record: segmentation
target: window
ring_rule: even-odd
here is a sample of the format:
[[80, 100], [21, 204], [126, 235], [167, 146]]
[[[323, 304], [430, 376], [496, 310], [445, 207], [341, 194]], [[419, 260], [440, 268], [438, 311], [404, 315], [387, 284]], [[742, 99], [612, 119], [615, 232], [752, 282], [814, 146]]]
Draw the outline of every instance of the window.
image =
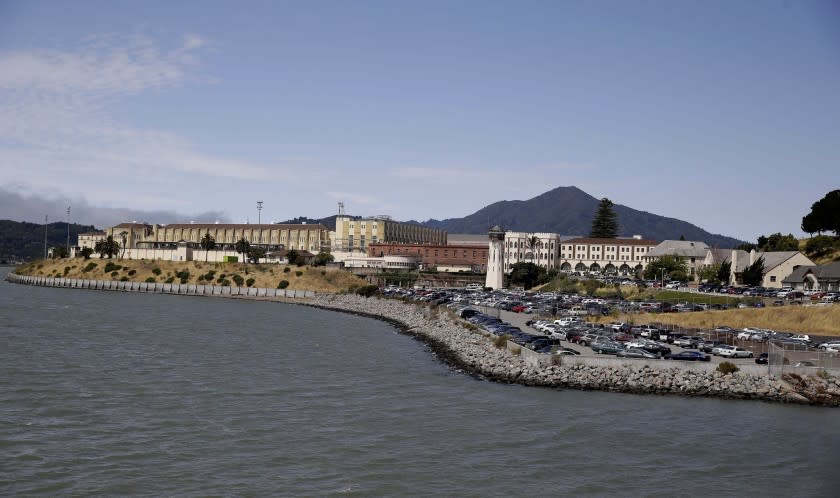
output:
[[770, 278], [770, 282], [776, 282], [776, 277], [775, 275], [771, 275]]

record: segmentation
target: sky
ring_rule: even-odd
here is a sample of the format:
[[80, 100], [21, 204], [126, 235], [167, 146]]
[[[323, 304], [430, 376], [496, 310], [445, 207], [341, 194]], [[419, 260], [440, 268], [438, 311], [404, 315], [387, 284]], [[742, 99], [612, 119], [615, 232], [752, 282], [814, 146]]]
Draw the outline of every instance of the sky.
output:
[[84, 207], [70, 212], [73, 222], [99, 225], [126, 216], [149, 217], [148, 222], [200, 221], [261, 222], [334, 215], [341, 200], [351, 215], [387, 214], [399, 220], [462, 217], [498, 200], [528, 199], [559, 186], [574, 185], [596, 197], [641, 210], [689, 221], [707, 230], [747, 240], [775, 232], [800, 234], [801, 218], [817, 200], [840, 185], [840, 4], [833, 1], [457, 1], [307, 2], [36, 1], [0, 1], [0, 217], [37, 222], [66, 219], [63, 204]]

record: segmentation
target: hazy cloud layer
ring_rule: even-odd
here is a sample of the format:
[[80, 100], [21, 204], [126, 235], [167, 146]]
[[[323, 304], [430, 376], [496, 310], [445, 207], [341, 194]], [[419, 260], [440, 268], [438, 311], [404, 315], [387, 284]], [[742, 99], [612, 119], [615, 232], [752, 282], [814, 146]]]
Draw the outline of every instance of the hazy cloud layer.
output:
[[51, 222], [67, 220], [66, 208], [71, 207], [70, 222], [95, 226], [100, 229], [115, 225], [121, 222], [132, 221], [155, 223], [183, 223], [191, 221], [210, 223], [217, 221], [228, 222], [228, 217], [222, 212], [206, 212], [189, 215], [166, 210], [154, 211], [146, 211], [122, 208], [112, 208], [92, 206], [84, 199], [72, 199], [60, 196], [50, 198], [35, 194], [24, 194], [14, 191], [12, 187], [0, 187], [0, 219], [38, 223], [43, 223], [46, 214]]
[[264, 166], [232, 158], [217, 157], [203, 152], [185, 138], [169, 132], [137, 127], [114, 118], [111, 108], [118, 102], [144, 92], [174, 87], [195, 78], [198, 55], [205, 42], [200, 36], [188, 35], [174, 48], [163, 50], [150, 40], [142, 37], [102, 36], [94, 38], [79, 46], [62, 51], [37, 50], [0, 53], [0, 170], [5, 181], [38, 186], [40, 191], [85, 192], [89, 199], [107, 202], [123, 198], [112, 193], [117, 189], [124, 191], [128, 185], [136, 192], [158, 191], [167, 183], [211, 177], [254, 180], [269, 178], [269, 170]]

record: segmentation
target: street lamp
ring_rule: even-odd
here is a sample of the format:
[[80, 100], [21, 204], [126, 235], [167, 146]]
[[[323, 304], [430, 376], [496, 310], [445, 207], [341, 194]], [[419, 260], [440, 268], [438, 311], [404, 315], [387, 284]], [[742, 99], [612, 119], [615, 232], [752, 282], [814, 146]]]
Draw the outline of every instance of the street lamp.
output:
[[69, 205], [67, 208], [67, 256], [69, 259], [70, 255], [70, 214], [71, 208]]
[[48, 253], [47, 246], [47, 237], [48, 219], [48, 215], [45, 215], [45, 220], [44, 227], [45, 225], [44, 246], [44, 258], [46, 261]]
[[[263, 201], [257, 201], [258, 218], [258, 222], [259, 244], [262, 244], [262, 237], [261, 216], [261, 212], [263, 205]], [[259, 263], [259, 260], [257, 260], [257, 263]]]

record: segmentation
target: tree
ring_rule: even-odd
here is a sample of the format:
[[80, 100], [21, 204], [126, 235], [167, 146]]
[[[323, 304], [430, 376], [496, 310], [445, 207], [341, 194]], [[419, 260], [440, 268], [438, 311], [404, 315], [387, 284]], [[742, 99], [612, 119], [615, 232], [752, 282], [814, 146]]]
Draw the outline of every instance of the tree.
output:
[[718, 270], [717, 279], [720, 283], [729, 283], [730, 279], [731, 269], [731, 262], [727, 261], [722, 262]]
[[510, 284], [515, 286], [520, 284], [524, 289], [529, 289], [545, 280], [546, 273], [544, 268], [540, 267], [533, 263], [529, 262], [519, 262], [512, 265], [509, 280]]
[[123, 230], [120, 234], [122, 242], [121, 249], [122, 247], [122, 253], [120, 257], [121, 259], [124, 258], [125, 249], [127, 244], [126, 243], [128, 232], [124, 231]]
[[100, 260], [106, 256], [110, 259], [114, 256], [120, 253], [120, 244], [114, 240], [112, 235], [108, 235], [105, 239], [100, 240], [96, 242], [94, 250], [100, 255]]
[[250, 249], [250, 244], [244, 237], [240, 239], [235, 243], [235, 250], [238, 254], [242, 254], [243, 261], [247, 262], [247, 255]]
[[89, 247], [82, 247], [80, 251], [81, 254], [85, 260], [89, 260], [91, 255], [95, 251]]
[[533, 264], [536, 254], [536, 249], [540, 243], [539, 239], [536, 235], [532, 234], [526, 241], [529, 248], [531, 252], [531, 261]]
[[201, 248], [205, 250], [205, 262], [207, 262], [208, 258], [209, 251], [215, 249], [216, 243], [214, 238], [208, 231], [200, 241]]
[[334, 261], [334, 257], [331, 253], [321, 252], [315, 256], [313, 263], [314, 266], [325, 266], [326, 264]]
[[644, 271], [645, 277], [649, 280], [660, 280], [666, 277], [672, 280], [686, 281], [688, 278], [688, 269], [687, 264], [684, 260], [672, 255], [666, 255], [655, 259], [648, 264]]
[[821, 199], [812, 205], [810, 213], [803, 217], [802, 226], [803, 231], [810, 233], [816, 232], [821, 234], [822, 231], [833, 231], [837, 237], [840, 237], [840, 189], [829, 192]]
[[805, 253], [812, 257], [821, 257], [826, 255], [833, 251], [836, 245], [840, 248], [840, 244], [836, 243], [833, 237], [824, 235], [819, 235], [810, 239], [809, 239], [805, 246]]
[[248, 249], [248, 256], [249, 260], [253, 263], [259, 263], [260, 259], [265, 257], [266, 252], [265, 248], [253, 246]]
[[54, 259], [67, 258], [68, 254], [66, 247], [62, 246], [58, 246], [51, 248], [53, 249], [52, 253]]
[[761, 284], [764, 276], [764, 259], [763, 256], [757, 259], [753, 264], [744, 269], [742, 276], [742, 283], [747, 286], [757, 286]]
[[293, 249], [292, 249], [287, 252], [287, 258], [288, 264], [298, 264], [299, 262], [299, 255], [297, 251]]
[[592, 222], [592, 227], [590, 233], [590, 237], [597, 238], [616, 238], [618, 230], [617, 216], [613, 208], [613, 204], [609, 199], [605, 197], [600, 202], [594, 218]]
[[774, 251], [795, 251], [799, 249], [799, 241], [792, 234], [784, 235], [777, 232], [767, 237], [761, 236], [758, 239], [758, 248], [763, 251], [767, 252]]
[[700, 279], [707, 282], [712, 283], [719, 283], [718, 276], [721, 264], [714, 264], [706, 266], [700, 270], [699, 275]]

